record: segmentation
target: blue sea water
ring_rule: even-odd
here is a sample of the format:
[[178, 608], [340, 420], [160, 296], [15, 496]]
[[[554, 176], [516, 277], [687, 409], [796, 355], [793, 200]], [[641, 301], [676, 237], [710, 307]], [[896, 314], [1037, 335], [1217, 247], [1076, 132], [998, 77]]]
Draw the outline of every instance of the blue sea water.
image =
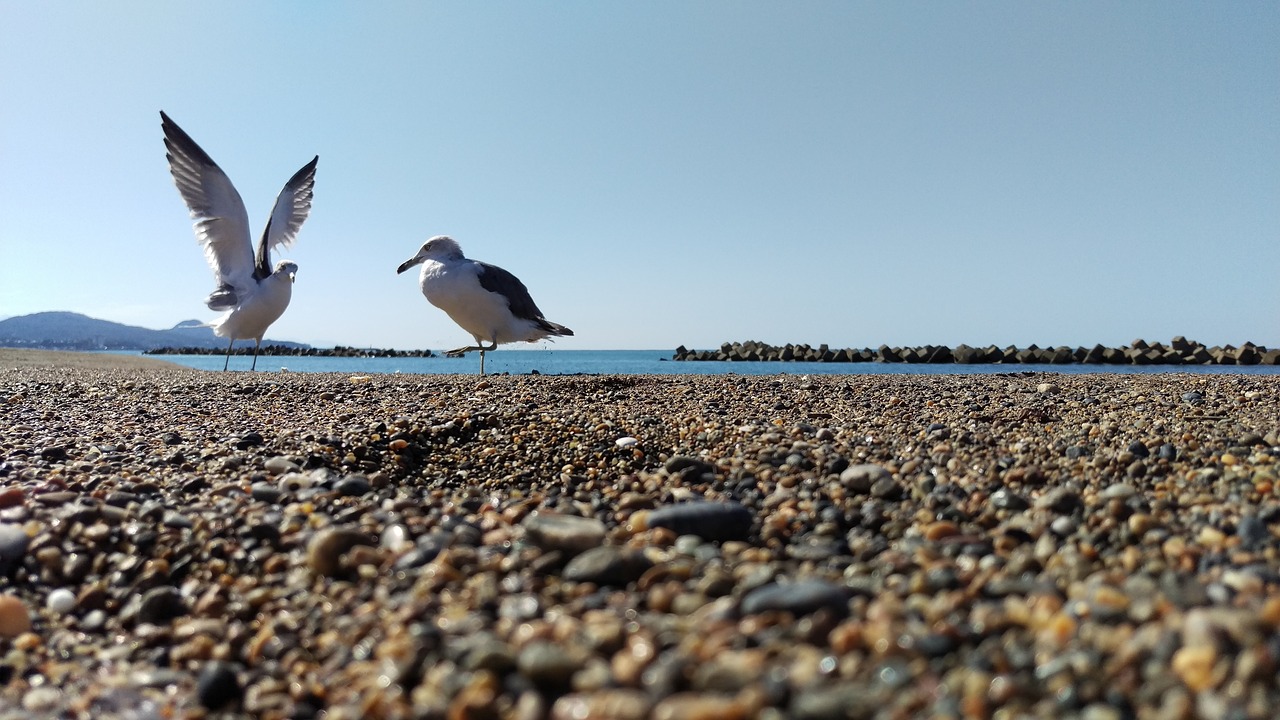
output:
[[[486, 372], [491, 374], [606, 374], [667, 375], [704, 374], [773, 375], [834, 374], [914, 374], [923, 375], [1045, 372], [1069, 374], [1122, 373], [1280, 374], [1280, 366], [1172, 366], [997, 364], [989, 365], [874, 363], [752, 362], [679, 362], [671, 360], [671, 350], [511, 350], [503, 349], [486, 354]], [[260, 372], [333, 372], [359, 374], [478, 374], [479, 354], [472, 353], [462, 358], [350, 358], [271, 356], [258, 357], [257, 367]], [[221, 370], [225, 361], [223, 355], [156, 355], [151, 357], [203, 370]], [[250, 356], [232, 356], [230, 370], [248, 370], [253, 362]]]

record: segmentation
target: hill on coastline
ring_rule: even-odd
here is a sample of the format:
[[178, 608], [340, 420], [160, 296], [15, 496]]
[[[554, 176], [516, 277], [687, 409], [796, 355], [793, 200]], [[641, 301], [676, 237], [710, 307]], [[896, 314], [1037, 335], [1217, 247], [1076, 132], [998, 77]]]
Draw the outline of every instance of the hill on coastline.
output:
[[[212, 329], [195, 320], [182, 321], [170, 329], [156, 330], [107, 321], [72, 312], [42, 312], [0, 320], [0, 347], [90, 351], [101, 350], [147, 350], [164, 347], [194, 347], [226, 350], [227, 340], [215, 335]], [[306, 344], [264, 338], [263, 345], [272, 344], [295, 348], [308, 348]], [[239, 342], [252, 346], [252, 340]]]

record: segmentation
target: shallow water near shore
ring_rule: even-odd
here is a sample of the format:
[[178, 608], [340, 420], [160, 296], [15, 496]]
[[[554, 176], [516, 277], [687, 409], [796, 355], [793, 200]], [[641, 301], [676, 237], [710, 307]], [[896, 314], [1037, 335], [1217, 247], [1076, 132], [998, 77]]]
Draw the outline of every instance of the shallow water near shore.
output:
[[[954, 364], [775, 362], [673, 361], [670, 350], [503, 350], [486, 354], [486, 373], [528, 374], [534, 372], [550, 375], [722, 375], [727, 374], [750, 375], [908, 375], [997, 374], [1027, 372], [1049, 372], [1067, 374], [1154, 374], [1167, 373], [1280, 375], [1280, 366], [1178, 365], [1138, 366], [1134, 365]], [[479, 370], [479, 355], [473, 353], [461, 358], [367, 358], [272, 356], [259, 357], [257, 369], [266, 372], [337, 372], [367, 374], [476, 374]], [[223, 355], [148, 355], [154, 358], [201, 370], [221, 370], [225, 361]], [[250, 356], [233, 356], [230, 365], [230, 370], [248, 370], [253, 362]], [[120, 354], [139, 355], [136, 351]]]

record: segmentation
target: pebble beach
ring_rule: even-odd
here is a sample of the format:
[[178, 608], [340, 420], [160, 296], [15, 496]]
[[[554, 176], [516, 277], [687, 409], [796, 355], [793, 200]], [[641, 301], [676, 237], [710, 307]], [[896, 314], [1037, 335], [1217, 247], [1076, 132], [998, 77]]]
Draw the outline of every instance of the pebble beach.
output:
[[0, 717], [139, 718], [723, 719], [956, 718], [1271, 718], [1280, 706], [1280, 376], [1057, 374], [802, 376], [448, 376], [198, 372], [148, 358], [0, 352]]

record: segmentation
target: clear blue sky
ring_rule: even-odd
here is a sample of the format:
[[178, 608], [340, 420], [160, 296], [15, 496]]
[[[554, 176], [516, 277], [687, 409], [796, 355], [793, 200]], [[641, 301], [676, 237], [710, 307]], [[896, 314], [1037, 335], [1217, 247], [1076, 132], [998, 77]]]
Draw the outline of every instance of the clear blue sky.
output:
[[0, 317], [61, 309], [150, 328], [216, 316], [201, 303], [214, 284], [166, 165], [157, 111], [164, 109], [224, 168], [247, 204], [256, 239], [283, 181], [316, 154], [320, 155], [313, 212], [287, 256], [301, 266], [290, 307], [268, 336], [325, 345], [449, 348], [471, 341], [394, 268], [433, 234], [452, 234], [470, 255], [520, 275], [547, 316], [578, 333], [547, 347], [569, 349], [708, 347], [743, 339], [851, 346], [946, 344], [1116, 345], [1182, 334], [1209, 344], [1280, 342], [1280, 2], [375, 2], [0, 2]]

